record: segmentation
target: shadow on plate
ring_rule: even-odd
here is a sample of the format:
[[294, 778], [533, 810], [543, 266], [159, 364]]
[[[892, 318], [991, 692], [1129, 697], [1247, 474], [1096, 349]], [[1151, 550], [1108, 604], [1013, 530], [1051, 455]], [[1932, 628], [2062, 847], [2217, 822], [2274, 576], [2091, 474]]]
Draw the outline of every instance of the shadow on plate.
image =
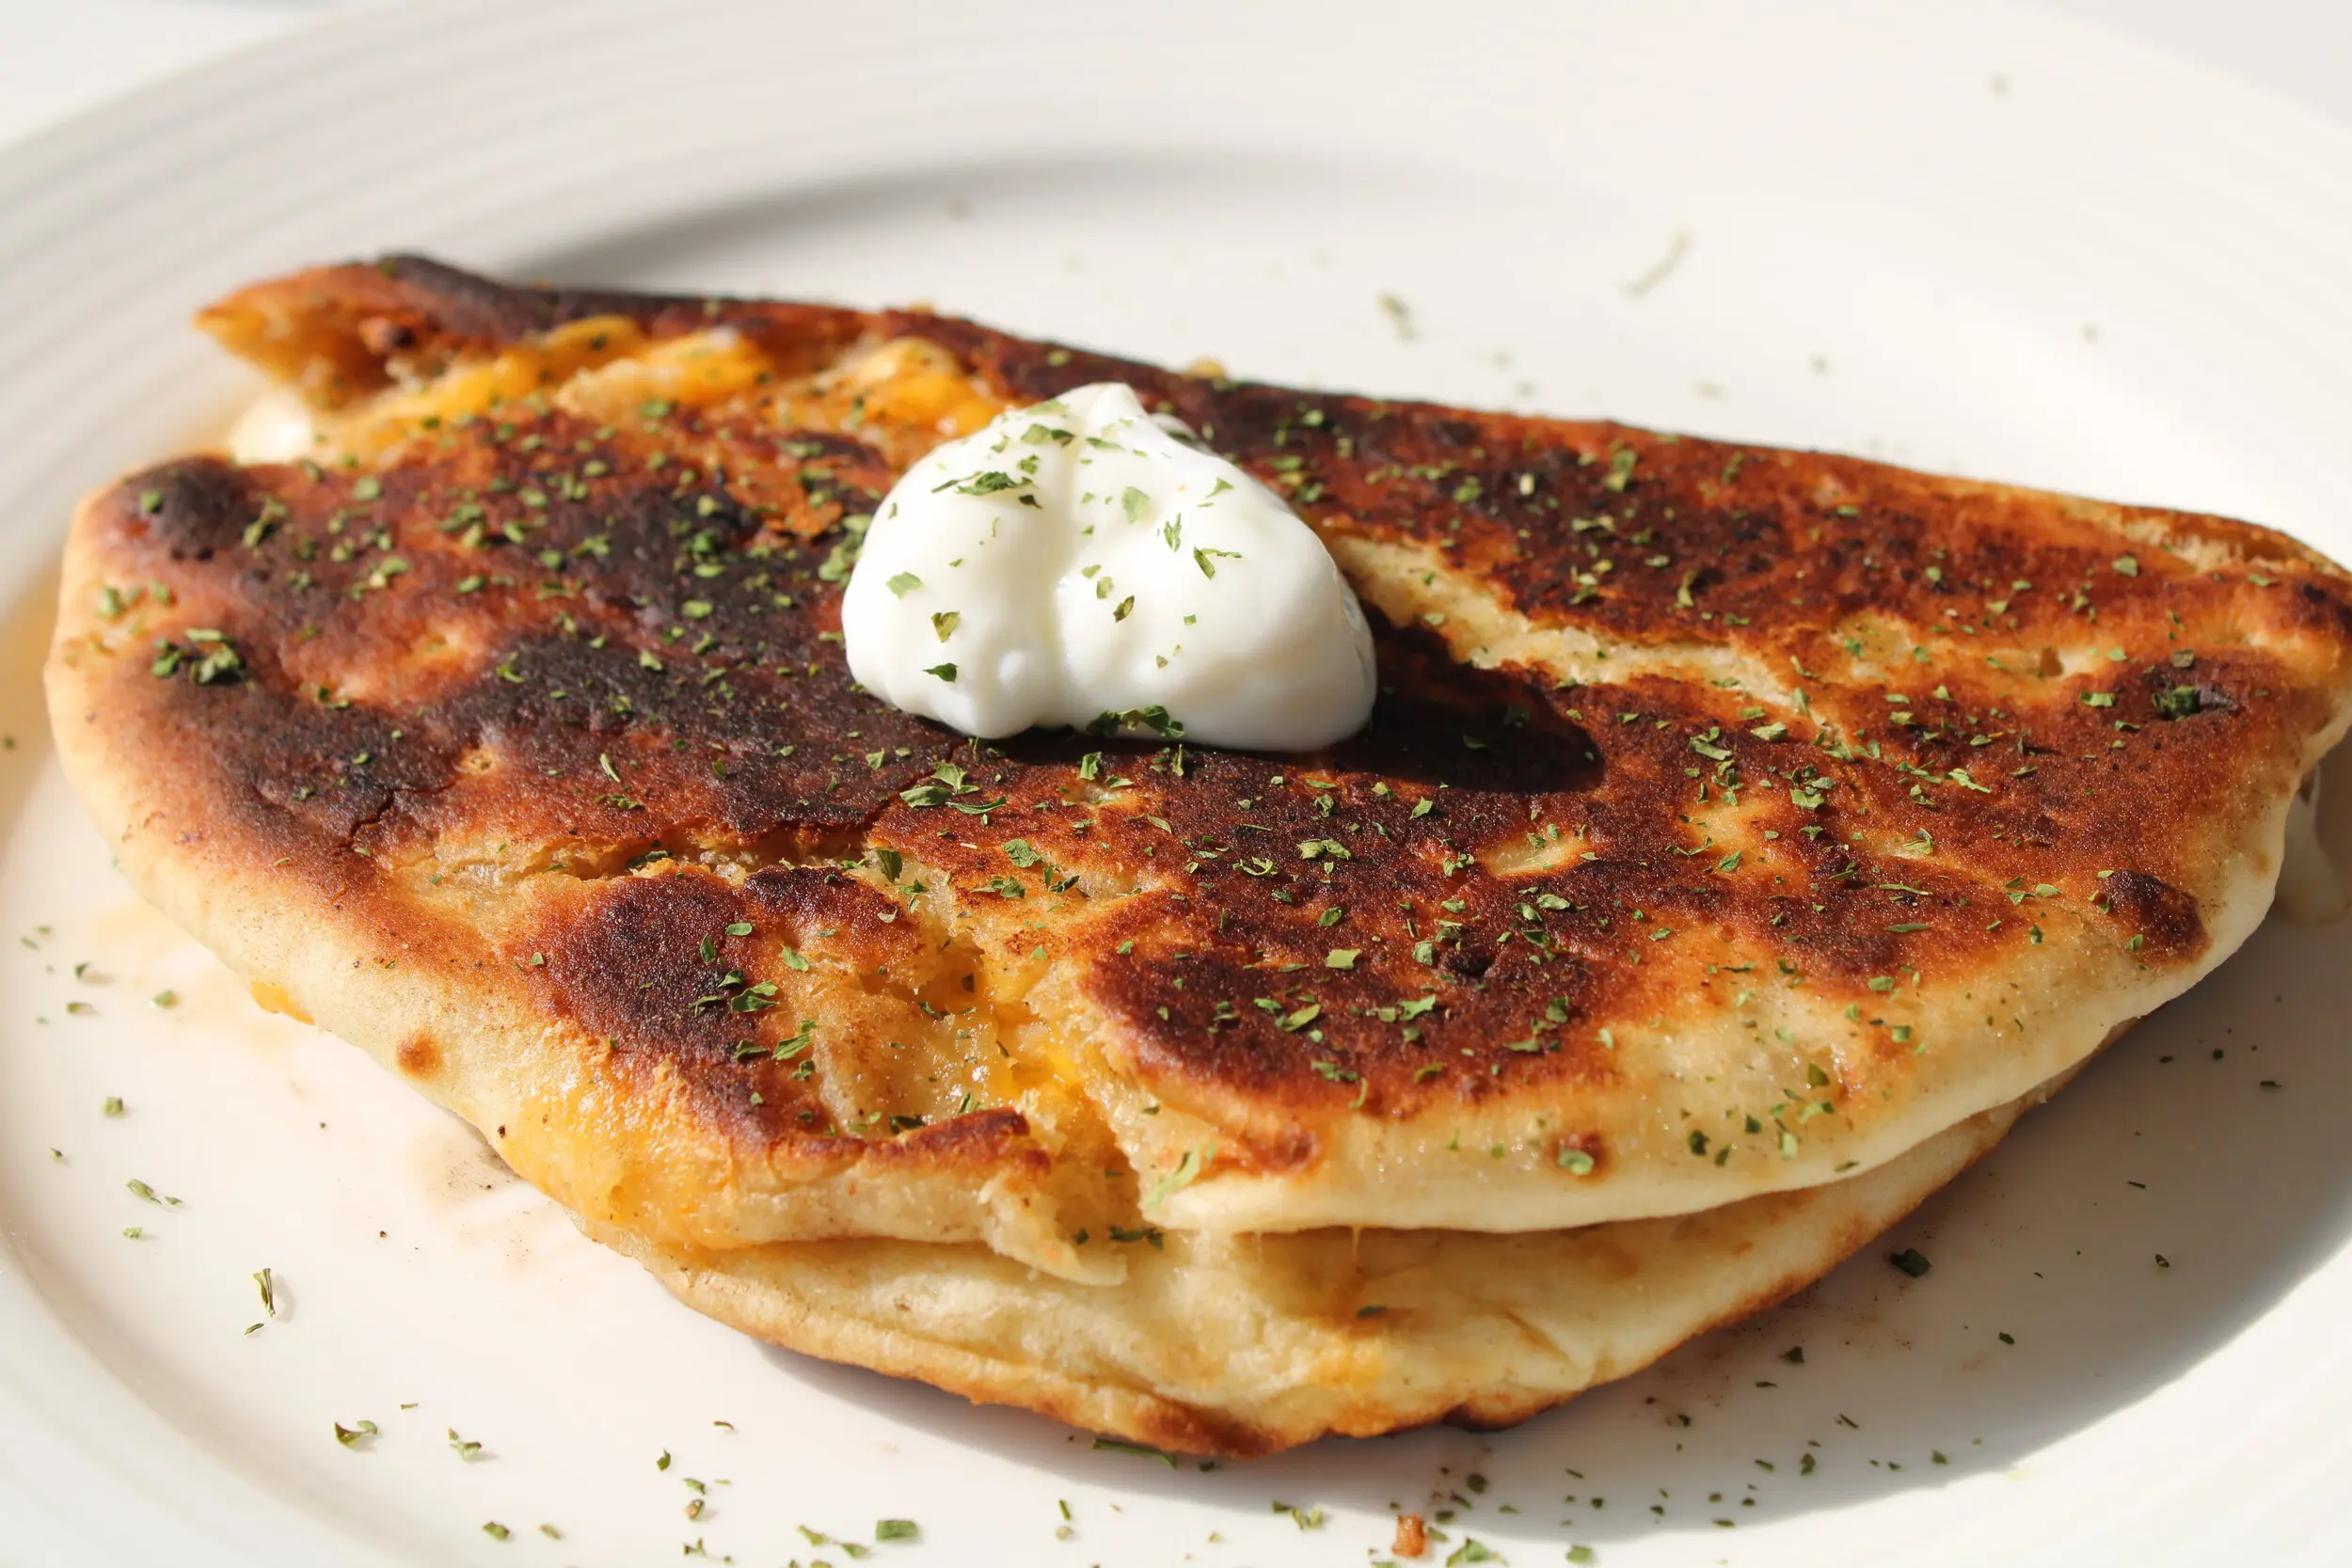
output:
[[[1754, 1524], [1942, 1485], [1971, 1474], [2005, 1471], [2190, 1372], [2340, 1248], [2352, 1226], [2352, 1144], [2340, 1135], [2341, 1106], [2352, 1102], [2352, 1056], [2339, 1042], [2352, 1006], [2351, 927], [2300, 927], [2274, 917], [2215, 977], [2129, 1036], [1984, 1162], [1816, 1287], [1746, 1324], [1696, 1340], [1651, 1369], [1503, 1433], [1434, 1429], [1375, 1440], [1330, 1440], [1267, 1460], [1201, 1469], [1093, 1449], [1090, 1438], [1016, 1411], [974, 1406], [930, 1388], [771, 1350], [778, 1373], [929, 1433], [1083, 1481], [1264, 1514], [1270, 1500], [1456, 1514], [1443, 1528], [1500, 1544], [1534, 1537], [1602, 1544], [1657, 1532]], [[2333, 848], [2352, 842], [2352, 791], [2337, 790], [2322, 829]], [[1886, 1259], [1916, 1246], [1933, 1266], [1915, 1281]]]

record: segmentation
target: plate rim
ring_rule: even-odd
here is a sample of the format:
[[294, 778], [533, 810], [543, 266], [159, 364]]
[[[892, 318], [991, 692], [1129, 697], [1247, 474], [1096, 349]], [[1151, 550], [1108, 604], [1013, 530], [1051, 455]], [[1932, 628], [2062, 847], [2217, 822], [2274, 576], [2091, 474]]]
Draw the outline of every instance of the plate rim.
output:
[[[249, 1562], [257, 1549], [291, 1560], [398, 1563], [410, 1560], [257, 1484], [244, 1468], [211, 1455], [127, 1389], [52, 1312], [13, 1241], [0, 1230], [0, 1345], [39, 1346], [58, 1364], [57, 1385], [93, 1376], [128, 1398], [78, 1431], [44, 1433], [33, 1413], [48, 1402], [25, 1376], [22, 1353], [0, 1350], [0, 1544], [75, 1561], [93, 1546], [92, 1517], [126, 1544], [121, 1560], [134, 1560], [139, 1532], [169, 1530], [190, 1562]], [[0, 300], [9, 300], [23, 275], [45, 255], [72, 254], [80, 215], [103, 203], [132, 200], [154, 179], [154, 140], [174, 126], [278, 80], [345, 71], [377, 52], [458, 30], [525, 33], [544, 18], [617, 27], [681, 9], [659, 0], [507, 0], [494, 18], [469, 0], [412, 0], [303, 19], [282, 36], [171, 73], [132, 94], [85, 109], [0, 148], [0, 213], [55, 202], [55, 216], [14, 232], [0, 222]], [[2129, 72], [2162, 74], [2194, 93], [2184, 119], [2229, 116], [2276, 143], [2280, 155], [2352, 182], [2352, 128], [2304, 103], [2088, 21], [2000, 1], [1976, 8], [2074, 49], [2126, 55]], [[155, 1497], [93, 1450], [101, 1446], [173, 1451], [182, 1480], [215, 1494], [213, 1508], [181, 1485], [178, 1513], [157, 1513]], [[34, 523], [0, 534], [0, 599], [16, 602], [47, 569], [56, 528]], [[0, 337], [0, 388], [30, 375], [17, 343]], [[695, 0], [694, 10], [732, 9], [739, 0]], [[0, 496], [23, 488], [0, 461]], [[1855, 9], [1853, 0], [1812, 5], [1817, 13]], [[1517, 0], [1511, 8], [1538, 12], [1538, 0]], [[266, 1518], [266, 1534], [252, 1533], [253, 1519]]]

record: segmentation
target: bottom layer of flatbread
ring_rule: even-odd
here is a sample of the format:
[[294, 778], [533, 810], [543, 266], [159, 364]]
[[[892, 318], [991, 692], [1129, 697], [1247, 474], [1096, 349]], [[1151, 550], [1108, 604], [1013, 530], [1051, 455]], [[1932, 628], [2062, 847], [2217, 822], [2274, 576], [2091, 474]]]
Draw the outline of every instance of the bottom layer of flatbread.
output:
[[746, 1333], [798, 1352], [927, 1382], [977, 1402], [1023, 1406], [1084, 1428], [1166, 1449], [1238, 1457], [1264, 1454], [1328, 1434], [1369, 1435], [1446, 1419], [1488, 1427], [1518, 1421], [1599, 1384], [1634, 1373], [1692, 1337], [1756, 1312], [1811, 1283], [1883, 1232], [1994, 1146], [2056, 1084], [1951, 1127], [1893, 1162], [1845, 1181], [1765, 1196], [1698, 1213], [1542, 1233], [1375, 1230], [1218, 1237], [1175, 1233], [1089, 1240], [1128, 1257], [1124, 1283], [1092, 1287], [1041, 1274], [980, 1246], [870, 1239], [779, 1243], [735, 1251], [680, 1250], [598, 1227], [590, 1234], [642, 1261], [683, 1302]]

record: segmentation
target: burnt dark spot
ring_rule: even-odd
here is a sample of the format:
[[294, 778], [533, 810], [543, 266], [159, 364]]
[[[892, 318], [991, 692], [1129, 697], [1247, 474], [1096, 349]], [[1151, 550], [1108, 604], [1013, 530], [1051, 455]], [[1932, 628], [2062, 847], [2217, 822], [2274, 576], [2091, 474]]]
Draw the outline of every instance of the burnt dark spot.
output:
[[865, 442], [845, 434], [803, 428], [779, 432], [771, 438], [780, 459], [797, 461], [840, 459], [862, 465], [882, 462], [881, 453]]
[[358, 336], [362, 345], [372, 354], [386, 357], [416, 347], [419, 336], [414, 329], [405, 324], [384, 317], [366, 317], [358, 324]]
[[2179, 960], [2201, 954], [2208, 942], [2197, 901], [2186, 893], [2143, 871], [2117, 869], [2101, 883], [2103, 896], [2114, 917], [2141, 941], [2137, 950], [2145, 960]]
[[557, 925], [542, 952], [517, 961], [546, 981], [546, 1006], [573, 1021], [591, 1041], [604, 1041], [614, 1070], [636, 1075], [674, 1073], [709, 1124], [770, 1142], [791, 1125], [822, 1129], [830, 1123], [804, 1080], [772, 1059], [777, 1048], [798, 1024], [799, 1013], [773, 1002], [778, 984], [746, 958], [747, 945], [724, 934], [747, 913], [734, 887], [706, 871], [685, 869], [666, 875], [618, 878], [586, 889], [586, 901]]
[[2145, 676], [2150, 705], [2157, 719], [2176, 721], [2193, 718], [2201, 714], [2234, 712], [2239, 705], [2225, 688], [2208, 679], [2177, 680], [2184, 672], [2167, 668], [2150, 670]]
[[215, 553], [237, 544], [245, 526], [260, 511], [260, 499], [247, 474], [233, 466], [209, 456], [180, 460], [128, 476], [115, 494], [115, 503], [138, 520], [128, 525], [135, 531], [142, 527], [172, 561], [210, 562]]
[[430, 305], [433, 324], [437, 331], [486, 342], [505, 342], [590, 316], [644, 314], [651, 305], [658, 314], [698, 315], [699, 301], [607, 290], [518, 288], [458, 269], [420, 255], [394, 255], [380, 263], [385, 275], [414, 289], [417, 299]]
[[724, 1057], [730, 1041], [745, 1028], [718, 995], [730, 963], [704, 959], [705, 944], [742, 915], [741, 899], [725, 882], [706, 873], [684, 871], [670, 875], [619, 878], [596, 886], [544, 956], [551, 1004], [573, 1016], [587, 1035], [621, 1040], [624, 1050]]
[[803, 864], [770, 866], [746, 879], [743, 895], [763, 926], [773, 925], [788, 941], [803, 941], [818, 931], [850, 932], [866, 951], [901, 959], [919, 951], [921, 944], [913, 921], [901, 919], [900, 906], [880, 891], [830, 866]]

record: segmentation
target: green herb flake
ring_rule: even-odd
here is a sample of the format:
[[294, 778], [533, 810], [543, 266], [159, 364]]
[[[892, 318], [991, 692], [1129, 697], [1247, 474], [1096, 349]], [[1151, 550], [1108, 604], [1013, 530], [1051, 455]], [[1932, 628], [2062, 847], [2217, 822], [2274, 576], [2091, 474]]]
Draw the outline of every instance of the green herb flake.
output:
[[1180, 1466], [1175, 1456], [1159, 1449], [1105, 1437], [1096, 1437], [1091, 1448], [1096, 1451], [1110, 1451], [1160, 1462], [1172, 1471]]
[[1188, 1147], [1175, 1167], [1156, 1183], [1144, 1197], [1143, 1204], [1147, 1209], [1155, 1209], [1169, 1196], [1189, 1185], [1197, 1179], [1215, 1154], [1215, 1142]]
[[1916, 1279], [1927, 1275], [1932, 1266], [1929, 1259], [1915, 1248], [1906, 1248], [1901, 1251], [1889, 1255], [1888, 1261], [1910, 1277]]
[[907, 1519], [882, 1519], [878, 1521], [875, 1529], [876, 1541], [906, 1541], [917, 1539], [919, 1533], [916, 1522]]
[[952, 489], [957, 493], [982, 496], [1027, 486], [1033, 482], [1025, 478], [1018, 478], [998, 469], [976, 474], [961, 482], [952, 480], [935, 487], [935, 491]]

